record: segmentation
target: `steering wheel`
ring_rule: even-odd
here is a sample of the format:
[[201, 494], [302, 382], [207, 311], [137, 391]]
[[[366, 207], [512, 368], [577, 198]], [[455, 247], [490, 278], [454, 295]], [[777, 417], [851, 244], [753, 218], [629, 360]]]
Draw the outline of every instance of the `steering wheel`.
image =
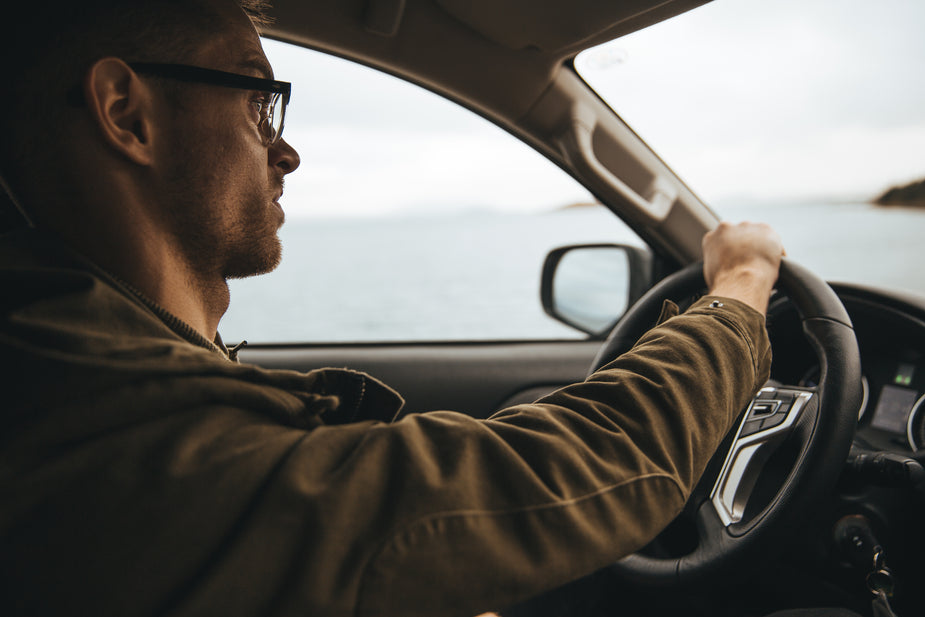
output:
[[[837, 480], [851, 444], [861, 398], [861, 373], [858, 347], [849, 315], [832, 289], [816, 275], [787, 260], [783, 260], [777, 286], [779, 292], [788, 296], [799, 314], [803, 332], [818, 357], [820, 369], [819, 385], [809, 388], [770, 383], [759, 391], [714, 456], [678, 519], [648, 547], [615, 563], [612, 567], [621, 578], [647, 585], [683, 585], [702, 582], [711, 577], [748, 570], [748, 560], [765, 561], [768, 548], [792, 525], [818, 505]], [[690, 298], [705, 291], [702, 263], [695, 263], [664, 279], [632, 306], [610, 334], [592, 365], [592, 372], [630, 348], [656, 322], [664, 298]], [[678, 529], [686, 539], [677, 543]]]

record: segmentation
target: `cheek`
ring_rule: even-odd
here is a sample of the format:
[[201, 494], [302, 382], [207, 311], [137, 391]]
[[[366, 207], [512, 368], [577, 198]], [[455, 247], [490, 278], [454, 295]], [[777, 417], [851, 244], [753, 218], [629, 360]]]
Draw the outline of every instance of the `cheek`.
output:
[[174, 151], [169, 153], [177, 170], [186, 175], [197, 185], [199, 196], [213, 203], [219, 214], [240, 212], [242, 207], [253, 208], [255, 199], [264, 199], [271, 192], [268, 167], [268, 152], [245, 110], [233, 106], [223, 114], [216, 111], [221, 107], [213, 106], [216, 113], [200, 115], [179, 127], [172, 144]]
[[272, 208], [272, 195], [275, 185], [271, 182], [267, 164], [267, 153], [264, 147], [256, 147], [252, 144], [238, 142], [235, 147], [228, 149], [229, 160], [233, 161], [232, 167], [225, 179], [225, 184], [221, 188], [227, 201], [225, 205], [229, 212], [234, 212], [238, 220], [252, 221], [263, 218]]
[[267, 155], [265, 148], [261, 148], [259, 144], [250, 143], [246, 138], [250, 135], [230, 135], [216, 144], [211, 154], [203, 155], [211, 157], [211, 175], [215, 192], [222, 194], [234, 193], [239, 194], [257, 191], [265, 192], [267, 173], [266, 169]]

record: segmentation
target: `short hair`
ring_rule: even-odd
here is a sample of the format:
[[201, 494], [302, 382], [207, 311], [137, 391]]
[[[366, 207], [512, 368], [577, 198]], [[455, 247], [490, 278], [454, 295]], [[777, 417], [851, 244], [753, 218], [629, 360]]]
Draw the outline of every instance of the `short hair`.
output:
[[[67, 103], [67, 91], [79, 84], [89, 67], [100, 58], [114, 56], [130, 61], [183, 62], [197, 47], [203, 36], [215, 32], [219, 16], [207, 0], [46, 0], [37, 6], [20, 0], [4, 10], [6, 30], [0, 38], [0, 52], [5, 70], [3, 94], [0, 98], [0, 172], [11, 185], [17, 184], [17, 176], [31, 165], [37, 164], [42, 149], [54, 147], [55, 125]], [[269, 3], [264, 0], [236, 0], [258, 29], [270, 23], [268, 16]]]

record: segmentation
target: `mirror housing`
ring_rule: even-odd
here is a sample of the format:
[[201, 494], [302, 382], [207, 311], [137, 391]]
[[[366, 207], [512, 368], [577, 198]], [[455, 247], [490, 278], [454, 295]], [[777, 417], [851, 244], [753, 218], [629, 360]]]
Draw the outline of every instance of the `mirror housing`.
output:
[[549, 253], [544, 264], [541, 286], [541, 300], [545, 312], [554, 319], [597, 338], [604, 338], [631, 305], [642, 296], [652, 283], [653, 256], [648, 250], [628, 245], [606, 244], [590, 244], [560, 247]]

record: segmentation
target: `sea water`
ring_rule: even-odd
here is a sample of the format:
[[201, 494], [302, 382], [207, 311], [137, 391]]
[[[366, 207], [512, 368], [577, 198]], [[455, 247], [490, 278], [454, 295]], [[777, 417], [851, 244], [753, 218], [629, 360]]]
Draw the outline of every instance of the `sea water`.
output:
[[[497, 340], [584, 338], [584, 334], [558, 323], [543, 312], [539, 297], [541, 269], [547, 251], [559, 246], [583, 243], [619, 243], [644, 246], [631, 230], [600, 206], [541, 213], [464, 212], [447, 215], [420, 215], [373, 219], [305, 219], [289, 221], [282, 229], [283, 263], [274, 273], [231, 283], [232, 302], [220, 328], [226, 341], [293, 342]], [[731, 207], [722, 212], [728, 220], [757, 220], [769, 222], [781, 233], [789, 257], [832, 281], [852, 282], [925, 294], [925, 277], [920, 270], [925, 252], [925, 210], [878, 207], [861, 203], [791, 203]]]

